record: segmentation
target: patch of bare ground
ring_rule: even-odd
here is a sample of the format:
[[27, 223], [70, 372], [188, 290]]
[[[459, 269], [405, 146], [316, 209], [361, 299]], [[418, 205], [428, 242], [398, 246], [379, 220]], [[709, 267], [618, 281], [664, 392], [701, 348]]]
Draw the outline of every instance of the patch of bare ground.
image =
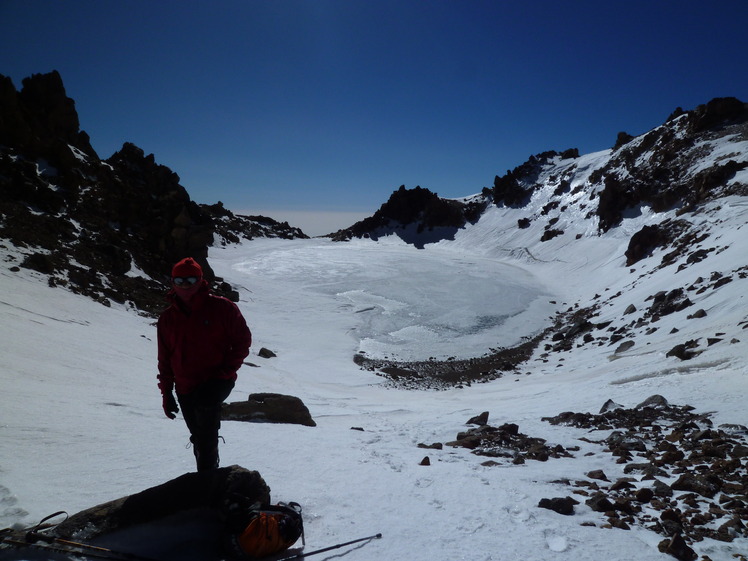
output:
[[451, 358], [446, 360], [402, 361], [370, 358], [359, 352], [354, 357], [354, 362], [362, 368], [387, 378], [393, 386], [402, 389], [445, 389], [453, 387], [469, 386], [474, 383], [487, 382], [502, 377], [505, 373], [515, 371], [525, 362], [530, 359], [538, 346], [547, 334], [547, 330], [513, 347], [495, 350], [488, 354], [480, 357], [464, 359]]

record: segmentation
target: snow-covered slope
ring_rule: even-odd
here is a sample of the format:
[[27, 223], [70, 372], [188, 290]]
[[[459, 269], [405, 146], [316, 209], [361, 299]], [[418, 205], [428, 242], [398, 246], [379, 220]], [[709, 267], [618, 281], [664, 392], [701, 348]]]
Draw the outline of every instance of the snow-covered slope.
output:
[[[385, 537], [349, 554], [357, 559], [589, 559], [663, 559], [656, 547], [663, 537], [647, 529], [601, 529], [606, 519], [582, 503], [571, 518], [537, 507], [540, 498], [570, 494], [563, 479], [582, 479], [593, 469], [603, 469], [611, 480], [623, 475], [622, 467], [599, 446], [578, 439], [602, 436], [540, 420], [565, 411], [597, 412], [608, 398], [630, 408], [654, 393], [713, 416], [715, 423], [746, 423], [745, 280], [736, 274], [732, 282], [691, 297], [694, 307], [661, 318], [653, 335], [633, 327], [627, 335], [636, 345], [618, 354], [615, 345], [589, 343], [543, 357], [543, 348], [518, 372], [486, 384], [444, 391], [401, 391], [385, 387], [383, 378], [358, 369], [351, 360], [361, 343], [356, 336], [366, 313], [398, 314], [394, 307], [380, 306], [383, 297], [394, 303], [403, 295], [398, 286], [372, 282], [394, 268], [406, 272], [411, 262], [432, 259], [438, 265], [420, 279], [419, 288], [426, 296], [450, 275], [446, 259], [471, 259], [480, 274], [484, 262], [499, 262], [531, 277], [560, 308], [600, 304], [596, 321], [628, 326], [637, 316], [623, 313], [630, 303], [643, 311], [651, 294], [738, 269], [745, 260], [743, 231], [748, 207], [744, 198], [722, 200], [694, 218], [721, 250], [677, 273], [678, 262], [662, 269], [658, 252], [631, 268], [625, 267], [626, 230], [635, 231], [647, 213], [603, 236], [565, 235], [540, 244], [531, 229], [516, 231], [517, 210], [494, 208], [454, 240], [420, 251], [395, 239], [338, 244], [324, 240], [262, 240], [212, 251], [210, 258], [216, 272], [240, 288], [240, 304], [256, 336], [256, 348], [266, 346], [279, 354], [277, 359], [250, 358], [258, 367], [243, 367], [232, 401], [259, 390], [301, 396], [317, 421], [318, 427], [224, 423], [223, 462], [259, 470], [271, 487], [274, 500], [297, 500], [305, 506], [308, 549], [378, 532]], [[2, 268], [0, 381], [4, 396], [0, 419], [2, 525], [30, 523], [57, 509], [75, 511], [158, 484], [193, 468], [184, 425], [163, 418], [155, 382], [155, 342], [152, 322], [124, 310], [107, 308], [61, 289], [48, 287], [37, 273], [12, 271]], [[488, 410], [494, 423], [517, 422], [521, 432], [578, 450], [573, 457], [487, 467], [466, 449], [422, 450], [417, 444], [453, 441], [470, 417]], [[692, 546], [717, 561], [748, 550], [746, 537], [728, 543], [706, 540]], [[665, 354], [677, 343], [698, 337], [701, 354], [687, 362]], [[488, 282], [470, 286], [477, 300], [494, 298], [497, 287]], [[708, 311], [705, 318], [686, 320], [687, 313], [700, 307]], [[721, 342], [706, 347], [705, 340], [720, 334]], [[572, 223], [585, 234], [586, 224]], [[430, 466], [419, 465], [428, 454]], [[541, 329], [542, 322], [524, 329]]]
[[[224, 422], [221, 462], [258, 470], [271, 487], [274, 501], [299, 501], [304, 507], [308, 551], [381, 531], [384, 537], [348, 553], [348, 559], [544, 561], [667, 560], [657, 547], [666, 537], [648, 528], [665, 512], [649, 502], [625, 529], [609, 527], [611, 517], [585, 503], [593, 485], [605, 490], [610, 485], [587, 475], [601, 469], [612, 483], [628, 476], [636, 489], [653, 483], [605, 449], [612, 428], [578, 428], [542, 420], [566, 411], [596, 413], [608, 399], [630, 409], [654, 394], [710, 417], [714, 425], [746, 425], [748, 313], [746, 303], [748, 199], [740, 193], [748, 181], [746, 170], [737, 170], [721, 194], [699, 201], [684, 214], [682, 205], [656, 211], [645, 200], [623, 210], [619, 224], [602, 232], [591, 201], [603, 192], [601, 168], [611, 169], [622, 148], [574, 158], [551, 158], [541, 166], [528, 202], [516, 207], [490, 205], [478, 221], [456, 232], [453, 238], [416, 249], [396, 237], [351, 241], [263, 239], [210, 250], [209, 259], [216, 273], [238, 289], [241, 307], [255, 336], [255, 347], [230, 399], [237, 401], [256, 391], [295, 394], [308, 405], [318, 427]], [[0, 284], [0, 526], [31, 524], [57, 509], [73, 512], [153, 486], [194, 468], [184, 425], [163, 417], [155, 377], [154, 322], [116, 305], [108, 308], [58, 287], [50, 287], [42, 274], [15, 267], [25, 251], [3, 243]], [[352, 358], [359, 352], [398, 360], [412, 351], [463, 357], [539, 332], [552, 326], [528, 362], [487, 383], [435, 391], [394, 389], [385, 377], [358, 368]], [[714, 561], [745, 558], [746, 456], [732, 462], [734, 480], [712, 499], [677, 490], [665, 510], [684, 509], [684, 499], [713, 514], [708, 524], [715, 529], [736, 516], [732, 542], [708, 538], [690, 544], [697, 553]], [[450, 446], [470, 418], [486, 410], [491, 425], [515, 423], [520, 432], [570, 452], [569, 456], [519, 462], [498, 456], [489, 461], [460, 446]], [[693, 174], [728, 160], [747, 162], [746, 146], [724, 138], [703, 149]], [[626, 252], [633, 236], [645, 226], [666, 224], [670, 238], [627, 266]], [[541, 498], [576, 496], [575, 514], [568, 517], [538, 506]], [[718, 509], [737, 500], [736, 514], [719, 514]], [[264, 346], [278, 355], [264, 360], [255, 353]], [[679, 476], [670, 467], [661, 478], [669, 485]], [[745, 429], [732, 427], [735, 441], [745, 440]], [[549, 228], [561, 232], [542, 240]], [[505, 323], [485, 319], [507, 316]]]

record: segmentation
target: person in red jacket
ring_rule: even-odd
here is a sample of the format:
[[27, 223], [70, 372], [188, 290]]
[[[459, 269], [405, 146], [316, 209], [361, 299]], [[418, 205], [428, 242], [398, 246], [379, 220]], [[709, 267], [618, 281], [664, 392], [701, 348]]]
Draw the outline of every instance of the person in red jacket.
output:
[[175, 264], [172, 271], [172, 289], [167, 296], [171, 304], [160, 316], [157, 324], [158, 346], [158, 386], [162, 393], [164, 414], [173, 420], [181, 405], [183, 416], [191, 436], [198, 471], [214, 469], [219, 466], [218, 443], [220, 425], [221, 405], [233, 389], [238, 370], [249, 353], [252, 337], [245, 320], [236, 304], [225, 298], [212, 294], [199, 263], [188, 257]]

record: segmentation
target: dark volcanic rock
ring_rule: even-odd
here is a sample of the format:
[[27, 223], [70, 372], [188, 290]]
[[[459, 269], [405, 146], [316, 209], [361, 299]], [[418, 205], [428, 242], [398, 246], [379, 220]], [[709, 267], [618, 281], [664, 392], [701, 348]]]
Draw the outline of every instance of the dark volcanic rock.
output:
[[86, 540], [132, 526], [158, 520], [177, 513], [198, 508], [210, 508], [216, 510], [229, 520], [237, 510], [245, 509], [257, 501], [270, 503], [270, 489], [257, 471], [247, 470], [239, 466], [230, 466], [212, 471], [188, 473], [168, 482], [132, 495], [101, 504], [73, 515], [54, 529], [54, 536], [67, 539]]
[[74, 162], [75, 154], [70, 150], [69, 145], [96, 159], [96, 154], [90, 144], [88, 135], [79, 129], [79, 121], [74, 101], [67, 96], [60, 74], [56, 70], [46, 74], [35, 74], [23, 80], [23, 89], [17, 93], [10, 79], [0, 74], [0, 145], [16, 147], [23, 152], [37, 154], [46, 158], [53, 166], [64, 166]]
[[469, 419], [466, 424], [486, 425], [488, 422], [489, 414], [488, 410], [480, 414]]
[[703, 105], [698, 106], [695, 110], [689, 113], [689, 121], [692, 132], [700, 132], [712, 128], [730, 123], [738, 122], [748, 118], [748, 105], [733, 97], [728, 97], [724, 98], [716, 98]]
[[276, 353], [264, 347], [263, 347], [258, 351], [258, 355], [262, 358], [268, 359], [277, 357]]
[[698, 557], [694, 550], [686, 543], [682, 536], [677, 535], [672, 538], [661, 542], [658, 547], [661, 552], [671, 555], [680, 561], [695, 561]]
[[[682, 213], [694, 209], [698, 204], [718, 196], [739, 168], [744, 169], [746, 164], [727, 161], [722, 161], [696, 175], [689, 173], [700, 141], [734, 131], [738, 134], [745, 134], [745, 126], [748, 121], [748, 105], [734, 98], [718, 98], [692, 111], [678, 113], [678, 117], [672, 116], [668, 123], [634, 139], [625, 138], [606, 166], [594, 171], [590, 177], [590, 182], [605, 185], [599, 197], [596, 213], [600, 220], [600, 229], [605, 232], [621, 223], [625, 211], [645, 205], [658, 213], [680, 205]], [[633, 250], [630, 259], [646, 255], [646, 246], [639, 251]], [[651, 155], [644, 163], [638, 158], [646, 153]]]
[[67, 97], [59, 72], [46, 74], [37, 74], [24, 80], [22, 92], [17, 92], [9, 78], [0, 75], [0, 217], [0, 237], [26, 252], [24, 266], [49, 276], [49, 285], [63, 287], [106, 304], [115, 302], [135, 308], [148, 315], [155, 315], [163, 308], [172, 264], [184, 257], [192, 256], [201, 264], [216, 293], [237, 301], [239, 294], [215, 275], [206, 259], [216, 231], [222, 241], [258, 236], [306, 237], [298, 230], [269, 220], [253, 222], [249, 217], [234, 217], [225, 209], [197, 205], [180, 184], [178, 175], [130, 142], [103, 162], [92, 148], [87, 134], [80, 129], [74, 100]]
[[482, 198], [467, 203], [454, 200], [440, 198], [437, 194], [419, 186], [409, 190], [403, 185], [390, 196], [389, 200], [376, 211], [374, 215], [348, 228], [329, 235], [335, 241], [347, 241], [354, 237], [377, 239], [378, 237], [394, 233], [408, 243], [421, 247], [426, 243], [446, 239], [452, 239], [455, 232], [469, 222], [476, 222], [488, 203]]
[[449, 446], [471, 449], [473, 454], [495, 458], [502, 458], [507, 459], [516, 464], [524, 463], [526, 460], [547, 461], [551, 458], [573, 457], [562, 445], [549, 446], [544, 439], [531, 437], [520, 432], [517, 423], [506, 423], [498, 427], [486, 424], [458, 433], [455, 440], [445, 444]]
[[[729, 542], [738, 537], [748, 537], [748, 530], [742, 522], [748, 514], [745, 494], [748, 488], [745, 484], [746, 470], [741, 458], [745, 457], [746, 435], [742, 429], [713, 428], [708, 415], [696, 414], [691, 406], [673, 406], [662, 395], [653, 395], [631, 409], [602, 407], [600, 414], [566, 412], [545, 420], [554, 424], [571, 425], [590, 432], [615, 430], [605, 439], [593, 441], [607, 446], [606, 451], [619, 458], [619, 463], [626, 463], [623, 473], [635, 475], [605, 486], [602, 472], [591, 472], [586, 475], [595, 480], [578, 482], [577, 486], [595, 491], [586, 502], [593, 510], [605, 513], [611, 527], [628, 527], [637, 523], [671, 538], [675, 536], [680, 540], [666, 540], [662, 546], [671, 554], [689, 558], [690, 543], [708, 538]], [[653, 524], [651, 515], [643, 508], [646, 503], [647, 508], [660, 511], [659, 519]], [[724, 521], [719, 527], [714, 521], [722, 517]], [[674, 481], [670, 486], [662, 480]]]
[[312, 418], [308, 409], [301, 400], [297, 397], [271, 393], [258, 393], [249, 395], [247, 401], [224, 404], [222, 410], [222, 419], [229, 421], [262, 422], [299, 424], [307, 426], [316, 426], [316, 422]]
[[670, 237], [664, 229], [658, 225], [645, 225], [642, 229], [635, 233], [630, 240], [629, 245], [625, 253], [627, 260], [625, 265], [630, 266], [642, 259], [650, 255], [654, 249], [665, 245], [671, 240]]
[[574, 515], [574, 506], [580, 503], [571, 497], [558, 497], [549, 499], [545, 498], [540, 500], [538, 507], [552, 510], [563, 515]]
[[598, 492], [591, 497], [584, 502], [594, 511], [599, 512], [607, 512], [615, 510], [615, 506], [608, 498], [604, 493]]
[[201, 209], [210, 216], [215, 234], [222, 245], [240, 243], [241, 241], [264, 237], [275, 237], [283, 239], [309, 239], [299, 228], [292, 227], [286, 222], [279, 222], [268, 217], [260, 216], [254, 216], [236, 215], [224, 207], [220, 201], [212, 205], [200, 205]]
[[684, 344], [679, 344], [675, 346], [666, 353], [666, 356], [669, 357], [673, 356], [682, 360], [689, 360], [700, 354], [692, 349], [693, 345], [688, 343]]
[[721, 481], [716, 476], [705, 476], [694, 473], [685, 473], [678, 478], [671, 486], [673, 490], [694, 492], [703, 496], [710, 498], [714, 497], [719, 492], [721, 485]]

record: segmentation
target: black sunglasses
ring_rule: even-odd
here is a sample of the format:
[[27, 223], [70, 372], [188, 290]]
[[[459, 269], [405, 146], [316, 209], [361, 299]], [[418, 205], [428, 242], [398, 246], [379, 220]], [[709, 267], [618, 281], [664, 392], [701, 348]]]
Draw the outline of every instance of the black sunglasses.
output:
[[188, 277], [173, 277], [173, 283], [177, 286], [181, 286], [186, 285], [190, 286], [195, 285], [198, 281], [200, 277], [193, 276]]

